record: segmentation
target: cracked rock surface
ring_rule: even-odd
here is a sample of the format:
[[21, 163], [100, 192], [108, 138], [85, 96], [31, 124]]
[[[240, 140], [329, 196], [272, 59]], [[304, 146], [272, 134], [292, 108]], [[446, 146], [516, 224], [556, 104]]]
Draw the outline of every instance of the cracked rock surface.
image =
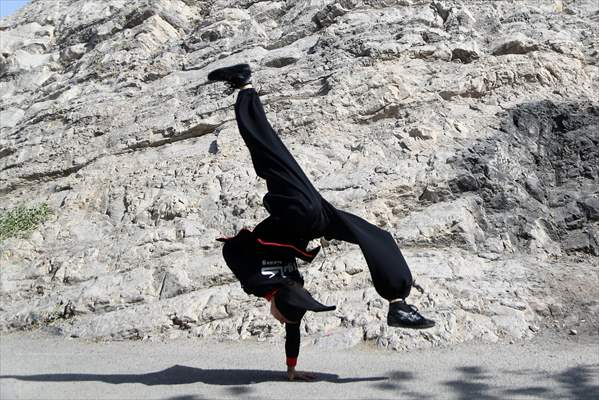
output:
[[530, 337], [546, 327], [598, 334], [599, 314], [599, 5], [593, 0], [564, 1], [290, 0], [285, 1], [201, 0], [34, 0], [17, 13], [0, 21], [0, 210], [46, 202], [55, 213], [28, 238], [9, 238], [0, 244], [0, 330], [43, 328], [58, 334], [90, 338], [205, 337], [281, 340], [284, 329], [269, 315], [266, 300], [246, 296], [224, 263], [217, 238], [253, 226], [267, 215], [261, 204], [266, 185], [256, 176], [236, 126], [233, 111], [234, 97], [220, 84], [205, 83], [211, 69], [247, 61], [271, 122], [325, 199], [388, 230], [396, 238], [424, 294], [414, 291], [409, 300], [439, 323], [435, 329], [414, 332], [386, 327], [386, 306], [372, 288], [367, 267], [358, 247], [332, 241], [311, 264], [300, 265], [308, 289], [323, 303], [339, 305], [335, 313], [308, 314], [302, 328], [307, 341], [327, 347], [349, 347], [365, 340], [393, 349], [417, 348], [475, 340], [497, 341]]

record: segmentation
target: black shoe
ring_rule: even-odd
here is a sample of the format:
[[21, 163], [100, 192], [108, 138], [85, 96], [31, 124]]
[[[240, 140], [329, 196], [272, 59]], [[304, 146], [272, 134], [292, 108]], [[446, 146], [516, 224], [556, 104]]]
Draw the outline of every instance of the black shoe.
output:
[[211, 71], [208, 75], [208, 80], [213, 81], [223, 81], [229, 84], [233, 88], [237, 89], [251, 82], [251, 70], [249, 64], [238, 64], [228, 67], [221, 68]]
[[387, 319], [388, 326], [416, 329], [425, 329], [435, 326], [435, 322], [424, 317], [418, 312], [417, 308], [402, 301], [390, 303]]

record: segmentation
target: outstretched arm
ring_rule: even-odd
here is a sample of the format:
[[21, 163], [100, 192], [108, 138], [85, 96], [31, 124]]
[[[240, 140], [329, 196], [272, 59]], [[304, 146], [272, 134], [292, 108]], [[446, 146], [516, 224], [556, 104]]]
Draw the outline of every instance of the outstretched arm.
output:
[[287, 372], [289, 381], [297, 380], [311, 381], [315, 379], [314, 375], [304, 372], [294, 370], [297, 363], [297, 358], [299, 354], [300, 342], [300, 323], [285, 323], [286, 335], [285, 348], [287, 360]]

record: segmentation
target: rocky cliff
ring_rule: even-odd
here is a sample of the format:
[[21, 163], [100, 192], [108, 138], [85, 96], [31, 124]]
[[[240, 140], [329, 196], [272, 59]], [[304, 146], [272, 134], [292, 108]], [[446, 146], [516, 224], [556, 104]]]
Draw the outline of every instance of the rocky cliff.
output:
[[599, 322], [599, 7], [594, 0], [560, 1], [295, 0], [279, 1], [238, 0], [36, 0], [0, 23], [0, 208], [4, 213], [24, 205], [47, 203], [52, 215], [29, 236], [10, 237], [0, 243], [1, 281], [0, 329], [9, 330], [42, 327], [60, 334], [92, 338], [203, 337], [279, 339], [283, 330], [268, 313], [266, 301], [245, 295], [222, 260], [220, 245], [214, 238], [254, 225], [267, 215], [260, 205], [266, 186], [256, 176], [236, 126], [232, 109], [235, 97], [220, 84], [206, 84], [206, 76], [213, 68], [248, 61], [270, 120], [324, 197], [340, 208], [351, 211], [390, 231], [396, 238], [425, 294], [413, 293], [412, 302], [439, 323], [435, 329], [419, 332], [389, 329], [384, 322], [387, 308], [371, 287], [368, 270], [358, 248], [344, 243], [326, 242], [317, 260], [301, 267], [309, 289], [325, 303], [339, 305], [334, 313], [306, 316], [304, 332], [312, 341], [325, 346], [352, 346], [365, 339], [395, 350], [479, 339], [492, 341], [528, 337], [548, 326], [596, 333]]

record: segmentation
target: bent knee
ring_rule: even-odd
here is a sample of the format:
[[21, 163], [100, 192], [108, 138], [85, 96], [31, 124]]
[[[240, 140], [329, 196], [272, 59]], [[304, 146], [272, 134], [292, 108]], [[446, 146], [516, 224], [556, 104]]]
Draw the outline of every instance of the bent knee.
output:
[[306, 203], [302, 205], [302, 209], [299, 216], [306, 219], [306, 222], [315, 220], [319, 219], [323, 211], [322, 206], [319, 202], [311, 201], [313, 202]]

